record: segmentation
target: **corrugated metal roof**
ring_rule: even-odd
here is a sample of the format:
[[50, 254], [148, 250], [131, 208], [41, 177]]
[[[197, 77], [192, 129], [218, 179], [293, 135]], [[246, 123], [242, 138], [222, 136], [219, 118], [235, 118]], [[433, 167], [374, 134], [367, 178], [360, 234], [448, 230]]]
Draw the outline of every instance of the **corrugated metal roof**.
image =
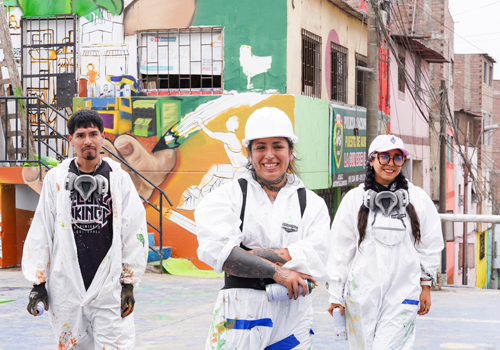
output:
[[394, 41], [395, 41], [400, 45], [413, 52], [419, 55], [421, 58], [430, 63], [445, 63], [449, 62], [445, 57], [436, 51], [429, 48], [414, 38], [412, 37], [400, 35], [391, 35]]

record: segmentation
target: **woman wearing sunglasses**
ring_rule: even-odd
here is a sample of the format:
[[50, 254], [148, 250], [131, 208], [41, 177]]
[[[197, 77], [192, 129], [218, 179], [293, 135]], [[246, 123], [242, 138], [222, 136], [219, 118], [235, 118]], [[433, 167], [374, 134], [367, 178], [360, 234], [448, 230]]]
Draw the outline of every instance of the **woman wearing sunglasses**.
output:
[[430, 289], [440, 263], [440, 253], [443, 248], [441, 222], [434, 204], [428, 195], [420, 188], [408, 182], [400, 171], [409, 153], [401, 139], [392, 135], [380, 135], [370, 144], [365, 183], [347, 193], [340, 205], [332, 225], [332, 243], [327, 268], [330, 275], [329, 287], [330, 301], [329, 313], [337, 306], [343, 316], [345, 310], [350, 349], [412, 349], [415, 338], [416, 315], [428, 314], [431, 303]]

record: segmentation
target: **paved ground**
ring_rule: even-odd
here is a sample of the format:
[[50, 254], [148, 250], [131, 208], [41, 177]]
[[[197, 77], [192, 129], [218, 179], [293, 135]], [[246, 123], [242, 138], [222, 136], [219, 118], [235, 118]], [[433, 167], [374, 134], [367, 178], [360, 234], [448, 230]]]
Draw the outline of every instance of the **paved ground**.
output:
[[[147, 273], [143, 279], [142, 286], [135, 290], [136, 304], [135, 312], [137, 336], [137, 349], [166, 349], [171, 350], [202, 349], [206, 337], [217, 292], [222, 286], [223, 281], [219, 279], [212, 279], [185, 277]], [[500, 349], [500, 291], [482, 290], [467, 288], [446, 287], [443, 291], [432, 292], [433, 304], [431, 312], [428, 316], [419, 317], [417, 323], [417, 339], [414, 349], [440, 349], [444, 348], [467, 349]], [[0, 299], [14, 299], [13, 302], [0, 304], [0, 349], [10, 350], [23, 349], [56, 349], [56, 342], [45, 314], [37, 319], [27, 313], [26, 308], [30, 285], [23, 279], [20, 268], [12, 269], [0, 270]], [[326, 310], [328, 297], [326, 291], [321, 287], [314, 290], [313, 295], [315, 318], [313, 328], [315, 332], [314, 349], [348, 349], [347, 342], [334, 342], [332, 334], [332, 320]]]

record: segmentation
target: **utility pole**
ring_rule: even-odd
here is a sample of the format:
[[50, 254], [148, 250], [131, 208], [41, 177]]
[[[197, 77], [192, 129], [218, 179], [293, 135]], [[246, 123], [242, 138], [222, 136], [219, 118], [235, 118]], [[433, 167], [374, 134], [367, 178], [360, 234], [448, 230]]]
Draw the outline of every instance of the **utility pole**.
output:
[[[439, 180], [440, 184], [439, 199], [439, 212], [445, 215], [446, 211], [446, 141], [445, 104], [447, 100], [446, 96], [447, 92], [446, 87], [445, 80], [441, 80], [440, 122], [440, 175]], [[442, 220], [442, 232], [445, 245], [441, 255], [441, 285], [447, 278], [447, 271], [446, 232], [446, 223]]]
[[[467, 127], [464, 157], [463, 172], [464, 170], [464, 194], [463, 196], [464, 214], [467, 214], [467, 208], [468, 200], [467, 196], [468, 190], [467, 191], [469, 178], [468, 162], [469, 130], [469, 123], [467, 123]], [[468, 223], [464, 221], [463, 234], [463, 242], [462, 257], [463, 261], [462, 280], [462, 285], [468, 285], [468, 280], [467, 275], [468, 269], [468, 265], [467, 261], [468, 257]]]
[[370, 0], [367, 21], [367, 66], [368, 70], [367, 85], [367, 97], [366, 101], [367, 105], [366, 126], [366, 145], [368, 149], [372, 141], [378, 134], [378, 66], [379, 44], [378, 27], [374, 7], [375, 5], [373, 0]]

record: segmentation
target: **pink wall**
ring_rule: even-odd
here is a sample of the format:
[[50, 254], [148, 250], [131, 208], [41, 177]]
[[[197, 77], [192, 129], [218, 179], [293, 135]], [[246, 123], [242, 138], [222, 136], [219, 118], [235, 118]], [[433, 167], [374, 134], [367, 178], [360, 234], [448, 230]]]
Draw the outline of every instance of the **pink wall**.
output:
[[[409, 159], [422, 161], [423, 189], [430, 195], [430, 152], [429, 127], [426, 119], [428, 119], [428, 113], [425, 104], [429, 105], [429, 99], [425, 92], [429, 87], [429, 64], [425, 61], [421, 60], [421, 75], [422, 99], [426, 99], [426, 103], [420, 103], [420, 109], [426, 113], [425, 118], [422, 115], [407, 86], [404, 93], [398, 90], [398, 67], [394, 55], [390, 53], [391, 60], [390, 75], [390, 84], [391, 106], [390, 113], [391, 133], [402, 138], [410, 154]], [[406, 52], [405, 59], [405, 67], [413, 78], [415, 73], [415, 68], [412, 56], [409, 52]]]

